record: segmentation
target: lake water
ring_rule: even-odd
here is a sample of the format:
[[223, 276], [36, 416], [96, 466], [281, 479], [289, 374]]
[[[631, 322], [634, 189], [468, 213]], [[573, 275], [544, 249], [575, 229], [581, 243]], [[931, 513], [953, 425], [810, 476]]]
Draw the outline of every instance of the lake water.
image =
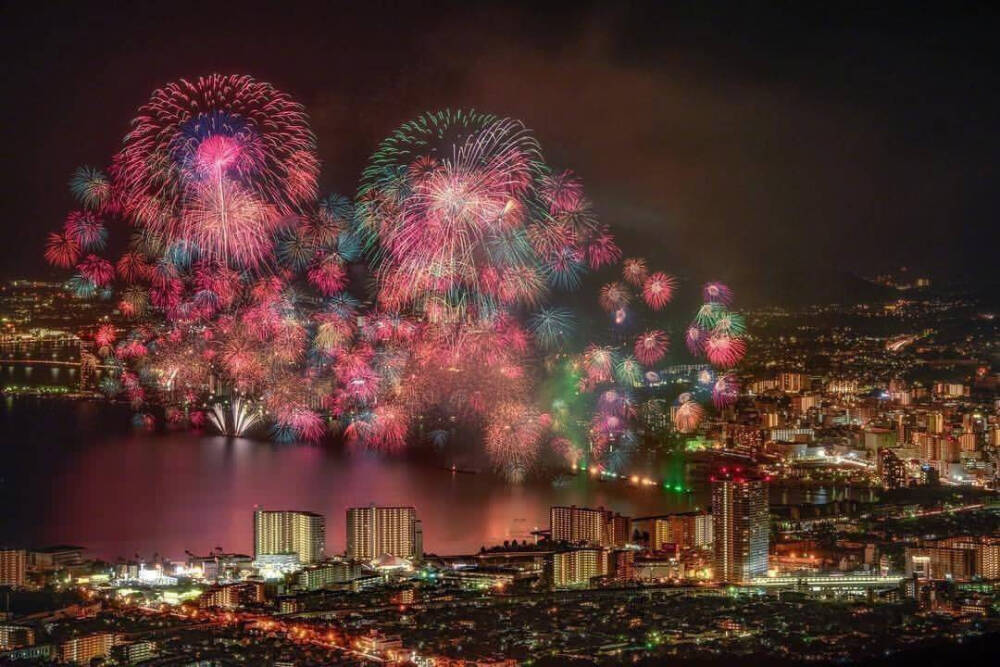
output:
[[[550, 505], [603, 506], [633, 517], [693, 509], [709, 499], [706, 485], [691, 480], [692, 494], [620, 482], [602, 483], [584, 475], [512, 485], [487, 474], [453, 473], [445, 468], [448, 462], [397, 458], [335, 445], [286, 445], [188, 432], [145, 433], [132, 430], [128, 406], [92, 401], [6, 397], [0, 409], [0, 543], [30, 547], [61, 543], [84, 545], [93, 555], [107, 558], [160, 555], [182, 559], [186, 549], [201, 554], [219, 546], [228, 551], [251, 553], [253, 508], [313, 510], [327, 516], [327, 553], [341, 552], [345, 547], [345, 508], [366, 504], [413, 505], [423, 523], [425, 551], [442, 554], [467, 553], [510, 539], [528, 539], [532, 530], [547, 528]], [[843, 495], [843, 490], [824, 489], [809, 492], [809, 500], [821, 502]], [[775, 503], [800, 501], [802, 492], [773, 490]]]

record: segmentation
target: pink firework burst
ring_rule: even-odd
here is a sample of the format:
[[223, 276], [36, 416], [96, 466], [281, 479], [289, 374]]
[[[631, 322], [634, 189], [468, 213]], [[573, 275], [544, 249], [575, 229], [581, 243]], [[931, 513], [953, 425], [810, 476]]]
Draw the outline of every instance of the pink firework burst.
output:
[[329, 255], [308, 271], [308, 279], [324, 296], [330, 296], [342, 290], [347, 285], [347, 274], [338, 256], [334, 255]]
[[717, 282], [708, 282], [703, 287], [703, 295], [705, 302], [712, 303], [728, 306], [732, 303], [733, 297], [733, 293], [731, 289], [723, 283]]
[[107, 237], [107, 231], [103, 223], [94, 213], [87, 211], [74, 211], [67, 216], [64, 227], [65, 234], [72, 239], [85, 251], [100, 250], [104, 247]]
[[77, 267], [81, 274], [100, 287], [109, 284], [113, 280], [115, 273], [114, 266], [106, 259], [93, 255], [88, 255]]
[[704, 350], [707, 357], [713, 365], [725, 368], [735, 366], [744, 357], [746, 346], [742, 339], [721, 334], [716, 334], [708, 337], [704, 344]]
[[659, 310], [667, 304], [672, 299], [676, 281], [672, 276], [661, 272], [655, 272], [647, 277], [642, 286], [642, 292], [643, 298], [647, 305], [654, 310]]
[[712, 394], [713, 401], [717, 409], [722, 409], [734, 404], [737, 400], [739, 395], [739, 383], [733, 374], [726, 373], [719, 376], [713, 385]]
[[595, 270], [603, 266], [613, 264], [621, 258], [622, 253], [609, 230], [605, 226], [596, 234], [591, 239], [586, 248], [586, 254], [589, 265]]
[[702, 329], [693, 324], [685, 330], [685, 343], [688, 350], [693, 356], [701, 356], [705, 354], [704, 344], [708, 334]]
[[583, 198], [583, 187], [581, 182], [571, 171], [567, 170], [557, 174], [548, 175], [542, 178], [540, 193], [545, 201], [549, 202], [551, 214], [556, 215], [562, 212], [576, 210], [580, 205]]
[[661, 360], [666, 353], [669, 343], [669, 338], [667, 334], [661, 330], [652, 330], [643, 333], [637, 337], [634, 347], [635, 357], [643, 364], [648, 366]]
[[47, 242], [44, 254], [46, 261], [52, 265], [60, 268], [67, 269], [75, 265], [79, 258], [80, 251], [80, 247], [78, 243], [67, 235], [61, 233], [51, 232], [48, 236]]
[[97, 345], [102, 348], [110, 347], [115, 341], [117, 337], [117, 330], [112, 324], [104, 324], [99, 327], [95, 333], [94, 340]]

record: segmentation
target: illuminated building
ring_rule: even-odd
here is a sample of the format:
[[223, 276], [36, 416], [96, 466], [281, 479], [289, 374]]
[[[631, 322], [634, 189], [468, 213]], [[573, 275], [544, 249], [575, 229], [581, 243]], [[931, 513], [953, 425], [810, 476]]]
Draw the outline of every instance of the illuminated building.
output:
[[323, 516], [312, 512], [296, 511], [280, 511], [258, 510], [254, 512], [254, 537], [255, 561], [263, 555], [298, 554], [299, 563], [306, 564], [322, 560], [325, 554], [325, 521]]
[[768, 491], [765, 478], [754, 471], [747, 471], [738, 467], [722, 469], [712, 477], [712, 506], [714, 549], [714, 577], [719, 582], [741, 583], [766, 574], [768, 569], [769, 517]]
[[262, 603], [266, 601], [265, 588], [264, 584], [260, 582], [241, 582], [217, 587], [206, 591], [199, 600], [199, 606], [203, 608], [213, 608], [234, 609], [246, 605]]
[[783, 372], [778, 375], [778, 387], [782, 392], [789, 393], [798, 393], [809, 386], [809, 379], [807, 375], [800, 373]]
[[864, 443], [865, 449], [872, 451], [876, 451], [883, 448], [895, 447], [897, 443], [897, 434], [894, 430], [882, 428], [869, 427], [864, 432]]
[[957, 383], [938, 382], [934, 384], [934, 393], [939, 396], [946, 397], [960, 397], [969, 395], [969, 392], [965, 385]]
[[883, 487], [887, 489], [895, 489], [900, 488], [906, 485], [907, 479], [905, 464], [891, 449], [885, 448], [878, 450], [876, 462], [877, 464], [876, 468], [878, 473], [882, 480]]
[[37, 569], [57, 569], [82, 564], [84, 548], [78, 546], [58, 545], [35, 550], [28, 555], [29, 565]]
[[34, 631], [31, 627], [18, 625], [0, 625], [0, 650], [8, 650], [21, 647], [34, 645], [35, 641], [35, 636]]
[[940, 434], [944, 432], [944, 415], [940, 412], [935, 412], [927, 414], [927, 428], [930, 433], [936, 434]]
[[157, 646], [154, 642], [148, 641], [137, 641], [117, 645], [113, 647], [111, 653], [114, 658], [119, 662], [123, 664], [132, 665], [147, 661], [157, 657]]
[[552, 575], [552, 584], [554, 588], [584, 587], [589, 585], [593, 578], [608, 575], [608, 556], [606, 550], [599, 548], [583, 548], [553, 554]]
[[964, 433], [958, 437], [959, 445], [961, 452], [971, 453], [976, 451], [977, 447], [977, 439], [975, 433], [970, 432], [968, 433]]
[[967, 580], [974, 578], [993, 580], [1000, 578], [1000, 539], [986, 536], [965, 536], [925, 541], [919, 546], [905, 548], [905, 564], [907, 577], [916, 574], [919, 579], [944, 579]]
[[307, 568], [299, 572], [297, 580], [299, 587], [305, 590], [317, 590], [333, 584], [347, 583], [359, 577], [361, 573], [360, 567], [357, 563], [341, 562], [331, 562], [322, 564]]
[[610, 570], [610, 574], [616, 582], [621, 583], [631, 581], [635, 579], [635, 571], [634, 567], [635, 555], [635, 551], [631, 550], [616, 550], [611, 553]]
[[703, 512], [687, 512], [654, 518], [652, 529], [653, 541], [653, 549], [660, 550], [664, 544], [674, 544], [678, 550], [703, 547], [712, 543], [713, 528], [711, 515]]
[[111, 633], [100, 633], [71, 639], [59, 645], [59, 651], [61, 662], [84, 664], [89, 664], [95, 658], [107, 656], [115, 644], [115, 635]]
[[368, 507], [356, 507], [347, 509], [347, 558], [353, 560], [372, 561], [384, 555], [388, 555], [411, 560], [419, 560], [422, 556], [422, 534], [414, 507], [377, 507], [373, 505]]
[[631, 522], [630, 518], [617, 514], [612, 515], [608, 514], [605, 526], [606, 532], [605, 540], [603, 546], [620, 548], [629, 543], [631, 535]]
[[550, 510], [551, 539], [555, 542], [566, 542], [574, 544], [585, 544], [604, 547], [623, 547], [629, 540], [631, 523], [629, 518], [602, 508], [584, 508], [573, 506], [552, 506]]
[[25, 586], [26, 564], [26, 551], [19, 549], [0, 549], [0, 586], [8, 586], [16, 588]]
[[726, 426], [728, 438], [732, 449], [753, 456], [758, 455], [763, 448], [764, 440], [763, 431], [755, 426], [735, 424], [731, 424]]

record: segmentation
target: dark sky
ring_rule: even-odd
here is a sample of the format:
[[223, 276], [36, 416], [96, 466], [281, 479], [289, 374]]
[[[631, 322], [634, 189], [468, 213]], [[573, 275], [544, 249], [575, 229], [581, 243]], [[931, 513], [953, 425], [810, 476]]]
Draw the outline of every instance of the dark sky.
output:
[[641, 248], [653, 261], [694, 279], [719, 276], [756, 293], [829, 277], [832, 271], [869, 273], [903, 263], [940, 274], [991, 275], [995, 267], [1000, 100], [998, 14], [984, 5], [849, 6], [845, 3], [781, 3], [766, 9], [702, 2], [667, 9], [657, 4], [536, 4], [544, 10], [470, 3], [430, 8], [435, 3], [188, 3], [10, 2], [3, 4], [0, 72], [4, 94], [0, 172], [3, 276], [48, 275], [41, 259], [45, 232], [57, 227], [72, 203], [65, 184], [73, 168], [84, 163], [106, 166], [136, 109], [153, 89], [173, 79], [220, 71], [252, 74], [292, 93], [307, 106], [319, 141], [325, 190], [352, 194], [366, 157], [392, 128], [420, 112], [446, 107], [472, 107], [522, 119], [539, 137], [549, 162], [581, 173], [598, 210], [630, 249]]

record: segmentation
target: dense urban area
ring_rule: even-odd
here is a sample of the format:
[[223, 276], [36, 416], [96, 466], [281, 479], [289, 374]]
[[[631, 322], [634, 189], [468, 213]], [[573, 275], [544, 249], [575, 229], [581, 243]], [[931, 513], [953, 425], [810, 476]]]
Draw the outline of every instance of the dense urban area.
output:
[[[749, 351], [739, 369], [740, 399], [703, 420], [694, 433], [679, 433], [670, 399], [645, 401], [637, 458], [681, 457], [689, 473], [681, 482], [574, 464], [560, 474], [606, 477], [624, 485], [682, 487], [693, 478], [711, 486], [710, 508], [648, 516], [624, 516], [614, 508], [552, 506], [549, 526], [524, 540], [484, 546], [476, 553], [440, 555], [423, 540], [419, 506], [346, 506], [346, 551], [327, 550], [326, 517], [307, 508], [259, 509], [245, 517], [254, 553], [189, 553], [183, 558], [96, 559], [84, 545], [10, 544], [0, 548], [0, 661], [45, 663], [179, 665], [307, 665], [377, 663], [432, 665], [554, 665], [610, 662], [719, 664], [743, 657], [764, 663], [902, 661], [987, 653], [1000, 632], [1000, 505], [997, 498], [1000, 429], [995, 312], [957, 290], [933, 289], [927, 279], [875, 278], [891, 297], [866, 303], [761, 308], [747, 312]], [[83, 331], [117, 321], [113, 304], [73, 299], [58, 283], [10, 281], [0, 291], [0, 355], [6, 400], [97, 400], [102, 368]], [[870, 492], [824, 503], [777, 504], [771, 487], [822, 488], [832, 484]], [[55, 364], [74, 369], [61, 384], [11, 381], [14, 368]], [[705, 372], [697, 363], [663, 367], [656, 385]]]

